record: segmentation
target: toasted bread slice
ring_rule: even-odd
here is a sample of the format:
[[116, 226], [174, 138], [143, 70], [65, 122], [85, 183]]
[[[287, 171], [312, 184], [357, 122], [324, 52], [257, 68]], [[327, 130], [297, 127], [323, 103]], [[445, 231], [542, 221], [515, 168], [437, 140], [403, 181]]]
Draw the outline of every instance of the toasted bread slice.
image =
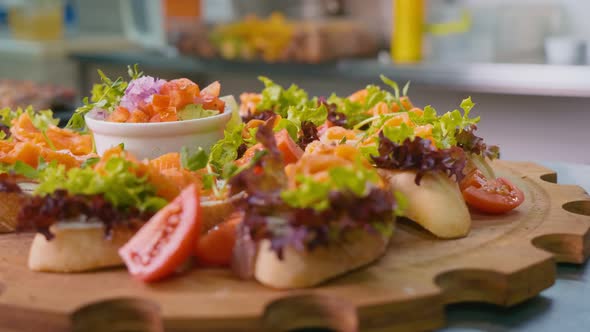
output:
[[80, 272], [123, 265], [117, 250], [130, 239], [135, 232], [131, 229], [117, 228], [110, 239], [105, 238], [104, 226], [100, 223], [57, 223], [50, 228], [51, 233], [56, 236], [48, 241], [42, 234], [36, 234], [30, 249], [28, 264], [29, 268], [34, 271], [55, 272]]
[[18, 222], [17, 217], [21, 207], [27, 195], [31, 195], [38, 185], [37, 183], [24, 181], [21, 181], [17, 183], [22, 192], [0, 192], [0, 233], [15, 232]]
[[0, 233], [14, 232], [16, 228], [18, 223], [17, 218], [21, 206], [26, 196], [22, 193], [0, 192]]
[[270, 249], [270, 241], [266, 240], [260, 242], [255, 264], [255, 270], [254, 275], [257, 280], [264, 285], [279, 289], [288, 289], [312, 287], [375, 261], [385, 253], [389, 239], [379, 235], [370, 234], [364, 231], [354, 231], [343, 243], [333, 244], [326, 247], [318, 247], [311, 251], [298, 251], [291, 247], [285, 247], [283, 259], [279, 259], [274, 251]]
[[423, 176], [419, 185], [415, 184], [416, 171], [393, 171], [380, 169], [379, 172], [383, 179], [390, 184], [393, 189], [400, 192], [406, 196], [409, 204], [406, 212], [406, 216], [426, 229], [436, 236], [442, 238], [453, 238], [464, 237], [469, 233], [471, 225], [471, 216], [457, 184], [446, 175], [442, 173], [428, 173]]
[[[135, 231], [121, 227], [116, 229], [110, 239], [105, 238], [103, 223], [59, 222], [50, 227], [50, 231], [55, 237], [48, 241], [42, 234], [36, 234], [30, 250], [28, 264], [30, 269], [36, 271], [69, 273], [67, 272], [80, 272], [109, 267], [121, 266], [123, 262], [118, 253], [119, 248], [133, 237]], [[228, 199], [205, 201], [201, 204], [203, 216], [203, 233], [225, 220], [234, 210], [233, 204], [237, 199], [241, 199], [245, 195], [238, 194]]]

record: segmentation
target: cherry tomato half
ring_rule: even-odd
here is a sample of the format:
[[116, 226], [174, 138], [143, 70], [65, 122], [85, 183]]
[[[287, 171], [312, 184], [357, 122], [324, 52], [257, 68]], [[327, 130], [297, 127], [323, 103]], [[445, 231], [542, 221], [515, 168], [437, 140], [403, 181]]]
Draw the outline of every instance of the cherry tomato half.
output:
[[243, 213], [237, 212], [230, 216], [227, 220], [211, 229], [196, 242], [195, 252], [195, 256], [200, 264], [206, 266], [229, 266], [231, 260], [236, 239], [237, 226], [243, 221]]
[[122, 247], [119, 252], [131, 275], [143, 281], [155, 281], [173, 274], [176, 269], [188, 259], [193, 251], [194, 244], [200, 235], [201, 221], [199, 192], [196, 185], [191, 185], [182, 191], [179, 196], [157, 213], [135, 234], [133, 238]]
[[508, 180], [504, 178], [499, 178], [490, 180], [485, 178], [479, 171], [475, 171], [462, 181], [461, 186], [463, 196], [467, 204], [472, 207], [483, 212], [493, 214], [501, 214], [512, 210], [522, 204], [524, 200], [524, 196], [523, 192]]

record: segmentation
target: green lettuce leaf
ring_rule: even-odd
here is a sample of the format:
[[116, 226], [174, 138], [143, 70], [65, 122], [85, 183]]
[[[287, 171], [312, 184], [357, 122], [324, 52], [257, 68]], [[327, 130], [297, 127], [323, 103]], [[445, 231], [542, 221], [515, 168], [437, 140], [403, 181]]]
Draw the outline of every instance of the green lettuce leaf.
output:
[[[0, 174], [7, 174], [20, 175], [33, 180], [38, 179], [41, 171], [46, 168], [48, 164], [46, 164], [44, 160], [40, 157], [39, 166], [35, 168], [19, 160], [12, 164], [0, 163]], [[53, 164], [57, 165], [57, 161], [54, 161]]]
[[469, 116], [470, 112], [474, 105], [470, 97], [462, 101], [461, 106], [463, 110], [463, 114], [458, 109], [445, 113], [429, 123], [433, 125], [433, 138], [435, 139], [437, 147], [442, 148], [449, 148], [457, 144], [456, 137], [457, 132], [462, 130], [480, 121], [480, 117], [470, 118]]
[[265, 86], [261, 93], [262, 98], [256, 108], [259, 111], [271, 110], [280, 115], [284, 118], [288, 118], [288, 111], [289, 107], [294, 107], [298, 109], [304, 107], [308, 106], [312, 107], [317, 105], [317, 99], [308, 99], [308, 93], [293, 83], [289, 88], [285, 89], [268, 78], [260, 75], [259, 79]]
[[375, 170], [370, 168], [364, 167], [359, 159], [354, 167], [335, 167], [329, 171], [330, 178], [334, 186], [338, 190], [350, 190], [356, 195], [361, 197], [365, 195], [367, 191], [367, 183], [377, 183], [379, 180], [379, 176]]
[[282, 118], [283, 119], [280, 119], [277, 125], [273, 128], [274, 132], [278, 132], [284, 129], [286, 129], [289, 134], [290, 137], [296, 142], [298, 139], [298, 132], [299, 134], [301, 124], [298, 126], [293, 122], [290, 120]]
[[333, 94], [327, 100], [327, 104], [336, 104], [337, 108], [337, 112], [344, 114], [346, 118], [348, 128], [351, 128], [364, 121], [370, 117], [366, 112], [364, 105], [360, 103], [351, 101], [347, 98], [338, 97], [337, 95]]
[[[93, 85], [91, 93], [91, 98], [85, 97], [83, 100], [83, 105], [77, 109], [69, 120], [66, 126], [67, 128], [83, 132], [87, 131], [84, 116], [89, 112], [96, 108], [104, 109], [112, 113], [119, 104], [121, 99], [124, 95], [128, 84], [121, 76], [114, 80], [108, 78], [101, 70], [97, 70], [102, 83]], [[131, 80], [139, 78], [143, 76], [143, 72], [139, 71], [137, 63], [132, 67], [128, 65], [128, 74]]]
[[195, 171], [206, 167], [209, 157], [207, 153], [200, 146], [196, 151], [192, 152], [186, 147], [182, 147], [180, 155], [182, 167], [186, 169], [191, 171]]
[[281, 198], [290, 206], [296, 208], [312, 208], [318, 211], [322, 211], [329, 207], [330, 203], [328, 194], [332, 191], [350, 191], [357, 196], [362, 197], [366, 195], [368, 191], [367, 184], [379, 182], [379, 176], [375, 170], [364, 166], [360, 158], [356, 162], [354, 166], [338, 167], [329, 170], [329, 177], [328, 181], [322, 182], [316, 182], [310, 177], [301, 175], [297, 176], [298, 186], [294, 189], [285, 190], [281, 192]]
[[49, 127], [58, 125], [60, 120], [54, 117], [52, 110], [34, 110], [32, 106], [29, 106], [24, 109], [19, 107], [15, 110], [8, 108], [0, 109], [0, 123], [8, 127], [12, 127], [12, 122], [26, 112], [29, 116], [34, 126], [41, 131], [46, 131]]
[[296, 208], [312, 208], [321, 211], [327, 209], [330, 205], [328, 197], [329, 192], [333, 189], [331, 183], [316, 182], [310, 177], [299, 175], [297, 178], [298, 185], [296, 189], [287, 190], [281, 191], [281, 198], [290, 206]]
[[138, 177], [131, 171], [137, 166], [121, 156], [114, 156], [105, 163], [104, 172], [99, 173], [90, 167], [82, 168], [73, 168], [67, 171], [63, 165], [54, 164], [42, 170], [39, 175], [39, 185], [36, 190], [36, 194], [49, 194], [59, 189], [67, 190], [70, 194], [95, 195], [101, 195], [115, 207], [121, 209], [126, 209], [136, 207], [143, 211], [156, 211], [168, 204], [166, 200], [156, 195], [156, 188], [144, 177]]
[[399, 127], [388, 126], [383, 127], [383, 133], [387, 138], [393, 142], [397, 143], [401, 143], [407, 139], [413, 140], [415, 136], [414, 133], [414, 129], [408, 126], [403, 122]]
[[293, 106], [288, 107], [287, 114], [287, 119], [294, 123], [298, 129], [301, 129], [301, 123], [305, 121], [312, 122], [314, 125], [319, 126], [323, 124], [326, 121], [328, 113], [326, 108], [323, 104], [315, 107], [305, 106], [297, 108]]
[[242, 123], [238, 125], [225, 127], [224, 138], [214, 144], [211, 149], [209, 156], [209, 163], [214, 169], [216, 173], [220, 173], [224, 166], [229, 163], [233, 163], [238, 157], [238, 149], [244, 142], [242, 136], [242, 132], [245, 125]]
[[23, 109], [21, 108], [14, 110], [8, 107], [7, 107], [0, 109], [0, 123], [5, 126], [10, 127], [12, 126], [12, 122], [21, 115], [24, 113]]
[[[475, 105], [469, 97], [461, 102], [461, 106], [462, 112], [456, 109], [450, 112], [445, 113], [439, 116], [434, 108], [429, 105], [424, 108], [424, 113], [421, 117], [413, 113], [409, 113], [410, 119], [418, 126], [429, 125], [433, 125], [433, 137], [438, 148], [445, 149], [457, 145], [456, 135], [464, 129], [479, 122], [481, 117], [470, 118], [470, 112]], [[386, 121], [398, 113], [376, 116], [365, 120], [365, 123], [371, 123], [370, 127], [365, 132], [367, 138], [382, 129], [385, 136], [392, 141], [397, 143], [401, 143], [407, 138], [414, 139], [413, 129], [403, 124], [398, 127], [392, 127], [384, 126]]]

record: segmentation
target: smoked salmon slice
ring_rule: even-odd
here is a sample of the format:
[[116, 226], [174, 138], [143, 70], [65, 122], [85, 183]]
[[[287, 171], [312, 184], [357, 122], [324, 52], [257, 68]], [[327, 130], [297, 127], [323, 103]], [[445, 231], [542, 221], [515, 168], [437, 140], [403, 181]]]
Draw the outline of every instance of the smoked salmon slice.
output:
[[10, 129], [12, 134], [18, 141], [25, 142], [30, 142], [45, 147], [57, 150], [69, 150], [73, 154], [78, 156], [91, 154], [93, 150], [92, 136], [88, 134], [81, 134], [67, 129], [63, 129], [56, 126], [51, 126], [45, 131], [45, 135], [35, 126], [27, 113], [24, 113], [15, 120]]

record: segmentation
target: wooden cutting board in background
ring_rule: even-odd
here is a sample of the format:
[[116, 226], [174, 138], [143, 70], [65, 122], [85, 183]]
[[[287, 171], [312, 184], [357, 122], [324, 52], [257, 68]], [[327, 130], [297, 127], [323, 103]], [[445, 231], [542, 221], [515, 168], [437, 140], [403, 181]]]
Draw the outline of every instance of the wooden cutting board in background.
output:
[[444, 308], [446, 304], [470, 301], [480, 301], [508, 307], [531, 298], [555, 282], [555, 262], [583, 263], [590, 254], [590, 197], [580, 187], [555, 184], [556, 174], [546, 168], [530, 163], [498, 162], [496, 166], [500, 175], [508, 177], [525, 190], [526, 202], [508, 215], [496, 216], [475, 215], [471, 235], [459, 240], [438, 240], [409, 222], [401, 221], [387, 254], [375, 264], [312, 289], [292, 291], [279, 291], [266, 288], [252, 281], [239, 281], [227, 270], [195, 269], [181, 276], [159, 283], [147, 285], [131, 279], [124, 268], [80, 274], [55, 274], [30, 272], [26, 267], [27, 253], [32, 237], [28, 234], [0, 235], [0, 330], [61, 331], [71, 328], [75, 331], [161, 331], [165, 327], [167, 331], [287, 331], [303, 327], [329, 327], [338, 331], [422, 331], [444, 326]]

